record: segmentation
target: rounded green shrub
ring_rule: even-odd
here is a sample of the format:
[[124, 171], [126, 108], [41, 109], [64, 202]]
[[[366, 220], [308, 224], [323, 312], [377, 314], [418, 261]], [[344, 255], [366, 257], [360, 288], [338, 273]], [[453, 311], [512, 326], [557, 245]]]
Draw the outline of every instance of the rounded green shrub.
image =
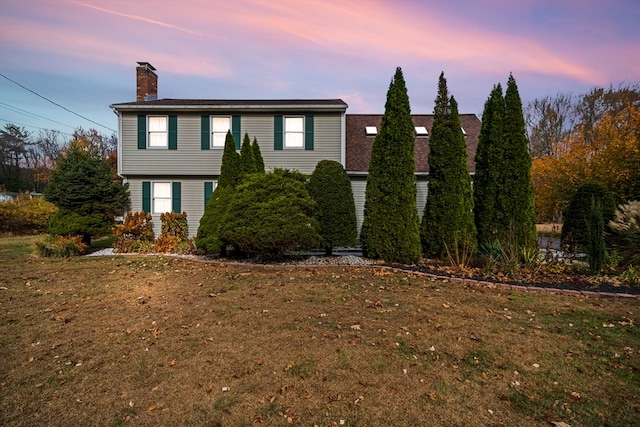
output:
[[276, 173], [250, 175], [236, 188], [220, 229], [220, 239], [233, 245], [235, 249], [249, 256], [254, 256], [260, 259], [281, 259], [287, 251], [312, 248], [316, 245], [318, 237], [318, 225], [313, 213], [315, 203], [302, 182]]
[[319, 234], [320, 244], [325, 250], [327, 255], [331, 255], [333, 246], [355, 246], [357, 236], [357, 226], [354, 200], [350, 180], [343, 166], [338, 162], [330, 160], [322, 160], [317, 165], [308, 182], [307, 187], [316, 204], [315, 216], [319, 223]]

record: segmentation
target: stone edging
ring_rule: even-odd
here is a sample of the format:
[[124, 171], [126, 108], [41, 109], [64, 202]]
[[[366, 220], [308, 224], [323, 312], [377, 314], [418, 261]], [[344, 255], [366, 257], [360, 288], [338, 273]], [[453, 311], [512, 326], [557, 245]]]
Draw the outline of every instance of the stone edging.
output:
[[[495, 289], [511, 290], [529, 292], [542, 292], [562, 295], [601, 298], [640, 299], [640, 295], [636, 295], [624, 293], [619, 293], [588, 291], [582, 291], [567, 289], [551, 288], [506, 284], [508, 283], [498, 283], [458, 277], [440, 276], [433, 274], [382, 265], [374, 264], [351, 265], [347, 264], [323, 265], [297, 264], [250, 264], [253, 266], [270, 269], [278, 267], [301, 268], [345, 267], [364, 267], [384, 269], [396, 272], [407, 273], [422, 276], [434, 280], [445, 282], [460, 283], [480, 287]], [[211, 260], [195, 257], [186, 257], [182, 256], [183, 259], [187, 259], [195, 261], [213, 264], [228, 265], [246, 266], [249, 264], [232, 261], [230, 262], [225, 261]], [[181, 257], [178, 255], [162, 254], [166, 256]]]

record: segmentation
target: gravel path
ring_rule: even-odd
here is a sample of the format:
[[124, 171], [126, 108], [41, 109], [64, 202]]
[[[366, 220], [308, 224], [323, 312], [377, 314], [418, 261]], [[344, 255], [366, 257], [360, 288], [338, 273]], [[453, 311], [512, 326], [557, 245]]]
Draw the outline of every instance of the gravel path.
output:
[[[312, 255], [301, 260], [291, 261], [285, 262], [285, 264], [298, 265], [370, 265], [375, 262], [357, 255], [341, 255], [326, 257], [327, 256]], [[114, 252], [113, 248], [104, 248], [86, 255], [89, 256], [102, 256], [125, 255], [138, 255], [135, 253], [118, 253]], [[169, 256], [188, 258], [193, 258], [208, 259], [205, 257], [194, 255], [180, 255], [172, 254]]]

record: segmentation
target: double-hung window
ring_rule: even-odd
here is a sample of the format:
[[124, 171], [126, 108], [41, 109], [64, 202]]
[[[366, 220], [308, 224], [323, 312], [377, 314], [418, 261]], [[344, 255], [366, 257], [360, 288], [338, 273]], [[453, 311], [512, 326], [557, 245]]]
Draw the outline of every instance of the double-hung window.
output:
[[159, 214], [173, 211], [172, 210], [172, 197], [171, 192], [172, 186], [171, 182], [153, 182], [152, 194], [153, 202], [153, 214]]
[[304, 148], [304, 116], [284, 116], [284, 148]]
[[287, 116], [277, 115], [274, 118], [274, 150], [295, 149], [314, 150], [314, 115], [291, 115]]
[[227, 116], [211, 116], [211, 146], [214, 148], [224, 148], [226, 139], [226, 135], [231, 128], [231, 117]]
[[168, 148], [168, 116], [148, 116], [148, 146], [151, 148]]

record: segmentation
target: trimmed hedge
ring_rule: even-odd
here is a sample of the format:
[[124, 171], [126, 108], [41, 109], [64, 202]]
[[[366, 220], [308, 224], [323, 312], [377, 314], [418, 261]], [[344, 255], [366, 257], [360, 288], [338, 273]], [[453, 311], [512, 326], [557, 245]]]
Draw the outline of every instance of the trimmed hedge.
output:
[[343, 166], [338, 162], [330, 160], [322, 160], [317, 165], [308, 182], [307, 187], [316, 204], [315, 216], [319, 223], [319, 234], [320, 244], [325, 250], [327, 255], [331, 255], [334, 246], [355, 246], [357, 236], [357, 226], [355, 206], [350, 180]]

